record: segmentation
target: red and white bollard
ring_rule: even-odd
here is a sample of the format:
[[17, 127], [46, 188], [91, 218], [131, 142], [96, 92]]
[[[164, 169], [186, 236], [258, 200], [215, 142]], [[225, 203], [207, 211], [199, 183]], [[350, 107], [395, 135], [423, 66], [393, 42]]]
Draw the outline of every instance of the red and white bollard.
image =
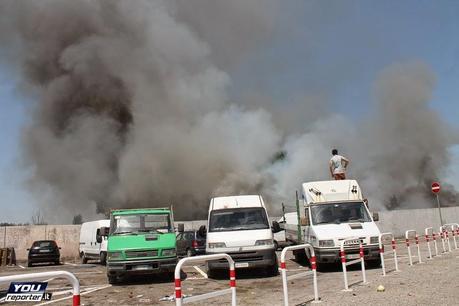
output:
[[[345, 287], [343, 291], [352, 291], [352, 289], [349, 289], [348, 281], [347, 276], [347, 266], [355, 264], [359, 262], [361, 263], [362, 279], [364, 284], [367, 284], [366, 277], [364, 258], [364, 252], [362, 242], [357, 238], [346, 238], [348, 239], [341, 240], [340, 243], [340, 256], [342, 265], [344, 282], [344, 287]], [[347, 241], [356, 241], [354, 240], [359, 240], [359, 257], [358, 259], [347, 262], [346, 259], [346, 255], [344, 247], [344, 243]]]
[[416, 231], [414, 230], [407, 230], [405, 233], [405, 240], [408, 252], [409, 261], [409, 265], [412, 266], [413, 264], [411, 251], [410, 244], [410, 236], [414, 236], [417, 247], [418, 255], [418, 262], [422, 264], [420, 251], [419, 244], [419, 239]]
[[395, 270], [395, 271], [399, 271], [398, 267], [398, 263], [396, 249], [396, 243], [394, 237], [392, 233], [383, 233], [379, 235], [379, 250], [380, 254], [382, 271], [384, 277], [386, 274], [386, 270], [384, 256], [384, 246], [383, 242], [385, 238], [390, 238], [391, 240], [391, 244], [394, 258]]
[[182, 293], [182, 288], [180, 276], [181, 268], [185, 263], [194, 262], [192, 263], [202, 262], [206, 262], [211, 260], [226, 259], [229, 265], [230, 285], [229, 289], [218, 290], [216, 291], [186, 298], [186, 303], [199, 301], [231, 293], [232, 298], [231, 305], [236, 306], [236, 280], [235, 267], [233, 259], [227, 254], [222, 253], [220, 254], [204, 255], [200, 256], [190, 257], [184, 258], [179, 261], [175, 269], [175, 297], [176, 305], [180, 306], [184, 303]]
[[18, 281], [32, 281], [45, 280], [51, 278], [66, 278], [71, 284], [73, 288], [73, 296], [72, 301], [73, 299], [72, 306], [80, 306], [81, 301], [80, 300], [80, 287], [79, 280], [75, 276], [75, 275], [67, 271], [52, 271], [50, 272], [33, 273], [27, 274], [23, 274], [4, 276], [0, 277], [0, 284], [4, 284], [13, 282]]
[[425, 228], [425, 239], [427, 244], [429, 256], [429, 257], [427, 258], [432, 259], [432, 253], [430, 243], [430, 233], [433, 233], [433, 228], [431, 227], [427, 227], [429, 228]]
[[[303, 244], [301, 245], [290, 246], [283, 249], [281, 253], [281, 260], [280, 265], [284, 297], [284, 305], [287, 306], [289, 305], [288, 292], [288, 280], [296, 279], [311, 274], [313, 275], [313, 281], [314, 299], [313, 303], [318, 303], [320, 302], [319, 298], [317, 282], [317, 274], [316, 270], [317, 270], [316, 258], [315, 253], [313, 247], [309, 244]], [[305, 249], [309, 251], [310, 255], [311, 271], [307, 271], [303, 272], [287, 277], [287, 274], [285, 258], [288, 251], [298, 250]]]

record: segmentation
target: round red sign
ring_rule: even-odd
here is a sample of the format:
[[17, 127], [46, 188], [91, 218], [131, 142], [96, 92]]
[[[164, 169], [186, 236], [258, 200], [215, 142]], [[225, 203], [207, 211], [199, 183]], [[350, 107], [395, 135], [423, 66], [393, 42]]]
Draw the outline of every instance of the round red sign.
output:
[[433, 182], [431, 186], [431, 189], [433, 193], [437, 193], [440, 192], [440, 184], [437, 182]]

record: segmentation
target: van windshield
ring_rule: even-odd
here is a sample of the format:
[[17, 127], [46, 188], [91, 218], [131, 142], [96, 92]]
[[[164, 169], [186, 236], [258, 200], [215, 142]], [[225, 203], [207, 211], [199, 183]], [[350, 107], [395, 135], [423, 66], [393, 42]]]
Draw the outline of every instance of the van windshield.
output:
[[215, 210], [210, 213], [209, 227], [209, 232], [229, 231], [246, 230], [269, 229], [269, 225], [266, 213], [263, 208], [238, 208], [234, 209]]
[[311, 212], [312, 222], [314, 225], [332, 223], [338, 224], [341, 223], [364, 222], [371, 222], [371, 219], [365, 206], [362, 202], [355, 202], [349, 203], [343, 203], [323, 204], [311, 206]]
[[112, 221], [111, 234], [117, 235], [118, 234], [135, 234], [147, 232], [164, 233], [173, 232], [170, 219], [169, 214], [136, 214], [134, 215], [118, 215], [112, 216]]

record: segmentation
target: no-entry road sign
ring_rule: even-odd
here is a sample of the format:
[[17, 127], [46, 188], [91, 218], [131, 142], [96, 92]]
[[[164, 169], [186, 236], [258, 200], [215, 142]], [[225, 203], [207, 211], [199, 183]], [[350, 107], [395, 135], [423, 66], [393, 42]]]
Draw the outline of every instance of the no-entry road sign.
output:
[[431, 186], [431, 189], [433, 193], [437, 193], [441, 191], [440, 190], [441, 188], [439, 183], [437, 182], [433, 182]]

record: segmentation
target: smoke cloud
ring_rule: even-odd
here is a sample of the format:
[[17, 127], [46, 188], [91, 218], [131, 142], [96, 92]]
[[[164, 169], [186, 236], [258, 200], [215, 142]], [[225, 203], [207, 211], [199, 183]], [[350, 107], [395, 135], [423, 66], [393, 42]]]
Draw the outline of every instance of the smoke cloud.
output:
[[112, 207], [158, 207], [173, 204], [178, 218], [204, 217], [210, 196], [246, 193], [260, 193], [266, 196], [273, 210], [277, 212], [281, 201], [292, 202], [294, 192], [302, 181], [328, 179], [328, 157], [333, 146], [352, 159], [350, 176], [358, 178], [375, 207], [426, 206], [428, 197], [424, 190], [431, 180], [442, 176], [448, 164], [447, 148], [454, 143], [451, 130], [429, 106], [436, 79], [429, 68], [421, 62], [396, 64], [384, 70], [375, 82], [376, 112], [360, 123], [332, 112], [316, 117], [310, 115], [305, 130], [299, 131], [297, 121], [288, 118], [298, 118], [297, 110], [313, 112], [319, 98], [307, 98], [288, 113], [282, 106], [268, 103], [244, 101], [231, 102], [227, 94], [232, 80], [226, 70], [270, 38], [275, 28], [276, 8], [272, 2], [240, 1], [65, 1], [2, 1], [0, 9], [3, 20], [0, 24], [0, 38], [11, 49], [1, 55], [14, 57], [12, 64], [22, 72], [21, 88], [35, 101], [30, 111], [30, 122], [23, 130], [24, 163], [32, 172], [29, 185], [42, 200], [44, 206], [57, 212], [55, 220], [70, 220], [70, 216], [81, 212], [90, 218], [96, 206], [100, 212]]

